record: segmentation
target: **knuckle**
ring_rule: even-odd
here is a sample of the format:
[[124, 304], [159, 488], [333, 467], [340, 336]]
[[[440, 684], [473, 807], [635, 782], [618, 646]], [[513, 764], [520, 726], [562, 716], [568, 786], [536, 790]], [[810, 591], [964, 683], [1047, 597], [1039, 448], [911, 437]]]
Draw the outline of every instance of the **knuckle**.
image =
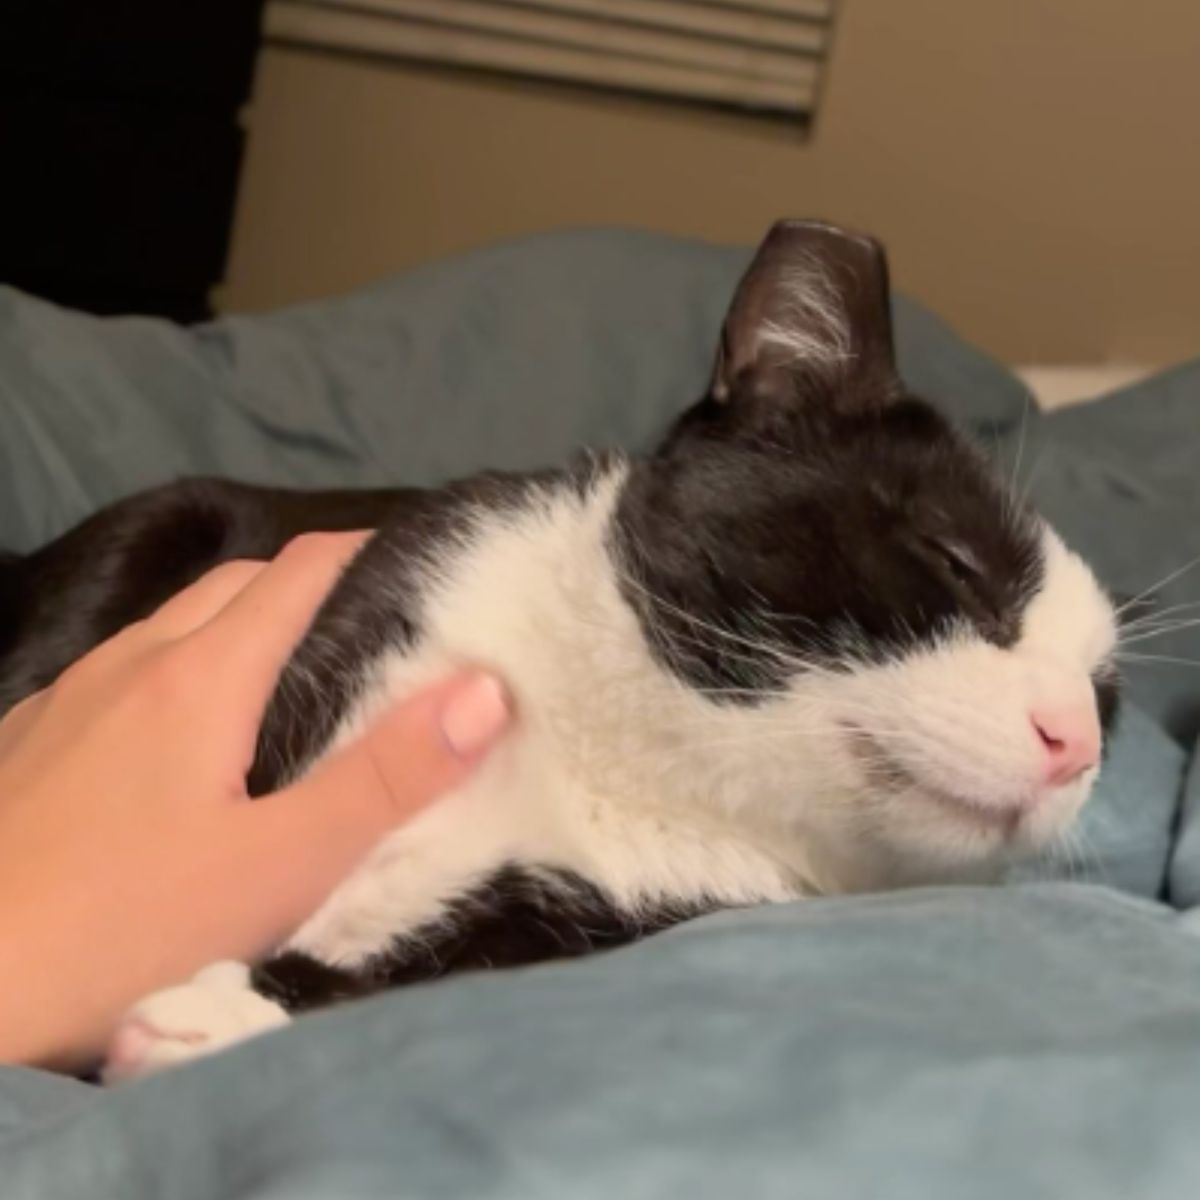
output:
[[294, 554], [301, 554], [321, 552], [332, 543], [336, 542], [338, 535], [322, 532], [306, 532], [292, 539], [287, 545], [285, 549]]
[[263, 563], [257, 560], [237, 558], [228, 560], [213, 568], [207, 574], [207, 578], [218, 583], [236, 583], [251, 577], [262, 569]]
[[336, 551], [343, 549], [352, 535], [330, 532], [308, 532], [299, 535], [287, 543], [279, 556], [281, 560], [300, 563], [308, 563], [325, 560]]
[[71, 689], [97, 671], [104, 657], [105, 647], [102, 645], [83, 657], [75, 660], [62, 670], [48, 685], [48, 690], [51, 695], [60, 694], [65, 690]]
[[148, 657], [137, 673], [131, 690], [136, 699], [153, 709], [175, 705], [195, 687], [199, 663], [195, 662], [190, 647], [182, 643], [160, 650]]
[[148, 628], [149, 622], [148, 618], [144, 617], [133, 621], [126, 625], [117, 636], [133, 639], [142, 636]]
[[215, 572], [228, 575], [233, 574], [239, 574], [258, 569], [262, 565], [261, 560], [239, 557], [226, 560], [215, 568]]
[[103, 673], [93, 669], [93, 664], [86, 659], [72, 665], [58, 675], [47, 687], [44, 692], [49, 706], [56, 708], [70, 705], [75, 697], [92, 689], [98, 683], [104, 683]]
[[72, 662], [56, 677], [51, 686], [53, 691], [60, 694], [106, 676], [133, 651], [147, 624], [145, 620], [139, 620], [124, 627], [117, 633]]

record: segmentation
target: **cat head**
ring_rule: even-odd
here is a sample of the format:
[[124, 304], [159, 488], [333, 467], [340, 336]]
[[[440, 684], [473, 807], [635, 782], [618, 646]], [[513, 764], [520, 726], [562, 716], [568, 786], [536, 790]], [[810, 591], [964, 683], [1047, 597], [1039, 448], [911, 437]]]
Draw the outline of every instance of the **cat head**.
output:
[[706, 396], [680, 418], [656, 453], [637, 466], [623, 494], [614, 527], [625, 593], [661, 666], [705, 699], [713, 728], [743, 739], [738, 794], [828, 841], [851, 837], [905, 863], [956, 869], [1051, 841], [1070, 825], [1098, 776], [1104, 730], [1115, 704], [1115, 611], [1089, 569], [998, 477], [990, 464], [939, 412], [907, 391], [894, 366], [886, 259], [878, 243], [817, 222], [783, 222], [773, 228], [734, 294]]

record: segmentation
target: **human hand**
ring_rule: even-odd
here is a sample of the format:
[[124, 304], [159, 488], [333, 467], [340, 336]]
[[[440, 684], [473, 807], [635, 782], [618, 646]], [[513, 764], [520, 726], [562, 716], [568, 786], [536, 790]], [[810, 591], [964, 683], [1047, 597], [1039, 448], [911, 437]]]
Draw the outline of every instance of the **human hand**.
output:
[[339, 572], [361, 545], [364, 535], [308, 535], [290, 544], [273, 563], [234, 562], [216, 569], [143, 621], [126, 629], [67, 670], [52, 687], [24, 701], [0, 723], [0, 1004], [0, 1060], [66, 1067], [88, 1062], [128, 1004], [219, 959], [254, 959], [295, 929], [386, 832], [468, 775], [511, 720], [505, 691], [493, 677], [476, 672], [447, 681], [388, 713], [355, 742], [279, 793], [250, 802], [245, 785], [262, 714], [283, 666]]

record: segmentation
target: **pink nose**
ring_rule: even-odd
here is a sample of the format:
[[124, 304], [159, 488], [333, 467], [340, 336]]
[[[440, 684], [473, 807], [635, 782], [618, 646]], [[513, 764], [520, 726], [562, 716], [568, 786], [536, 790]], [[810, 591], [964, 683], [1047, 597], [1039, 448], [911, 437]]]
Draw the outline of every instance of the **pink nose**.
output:
[[1043, 781], [1051, 785], [1062, 785], [1070, 782], [1099, 761], [1101, 746], [1101, 735], [1098, 717], [1093, 707], [1084, 708], [1040, 709], [1031, 712], [1031, 721], [1044, 749]]

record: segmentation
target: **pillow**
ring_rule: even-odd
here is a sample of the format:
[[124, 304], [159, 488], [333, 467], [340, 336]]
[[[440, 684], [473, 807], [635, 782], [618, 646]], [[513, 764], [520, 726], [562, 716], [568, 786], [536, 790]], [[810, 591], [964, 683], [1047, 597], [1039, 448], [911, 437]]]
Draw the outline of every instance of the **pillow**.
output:
[[[313, 487], [432, 483], [487, 466], [516, 469], [553, 463], [582, 444], [644, 447], [706, 384], [723, 312], [750, 253], [646, 233], [594, 230], [550, 234], [498, 246], [422, 268], [348, 296], [265, 315], [229, 317], [188, 330], [155, 319], [90, 317], [0, 287], [0, 546], [25, 550], [46, 541], [102, 504], [133, 491], [182, 475], [211, 473], [264, 483]], [[1020, 418], [1025, 390], [1009, 372], [963, 342], [933, 315], [902, 296], [895, 301], [899, 359], [909, 384], [981, 430], [1005, 429]]]

